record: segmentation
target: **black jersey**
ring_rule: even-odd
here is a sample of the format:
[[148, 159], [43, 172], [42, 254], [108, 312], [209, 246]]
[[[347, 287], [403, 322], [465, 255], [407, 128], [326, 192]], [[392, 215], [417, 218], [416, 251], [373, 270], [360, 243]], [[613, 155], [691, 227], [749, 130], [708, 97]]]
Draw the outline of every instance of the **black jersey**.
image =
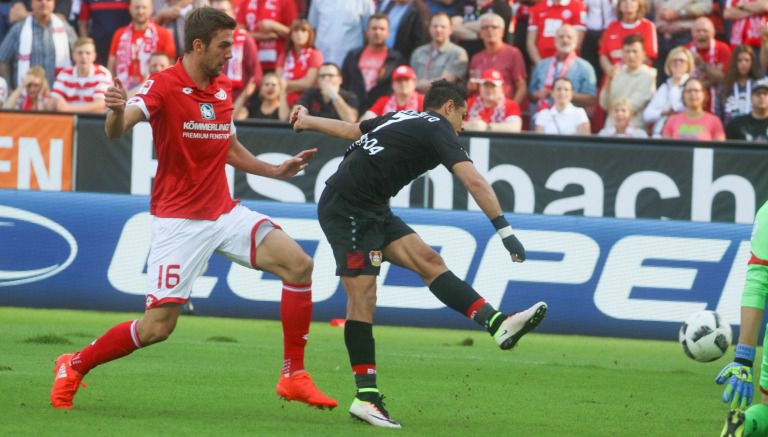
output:
[[442, 163], [450, 172], [453, 165], [462, 161], [470, 161], [468, 155], [458, 142], [458, 138], [448, 120], [433, 112], [420, 112], [408, 110], [388, 114], [359, 123], [363, 135], [347, 149], [345, 156], [336, 173], [330, 177], [326, 183], [346, 199], [362, 206], [387, 206], [390, 198], [397, 194], [403, 187], [425, 172]]

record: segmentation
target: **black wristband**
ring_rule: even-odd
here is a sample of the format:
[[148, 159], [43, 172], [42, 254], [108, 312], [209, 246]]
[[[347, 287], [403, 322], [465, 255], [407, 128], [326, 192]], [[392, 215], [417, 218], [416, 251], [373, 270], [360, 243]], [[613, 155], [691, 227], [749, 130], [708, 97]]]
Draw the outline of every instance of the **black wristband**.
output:
[[738, 363], [751, 368], [753, 367], [753, 362], [750, 360], [743, 358], [734, 358], [734, 362]]
[[491, 222], [497, 231], [506, 227], [510, 226], [504, 215], [501, 215], [491, 220]]

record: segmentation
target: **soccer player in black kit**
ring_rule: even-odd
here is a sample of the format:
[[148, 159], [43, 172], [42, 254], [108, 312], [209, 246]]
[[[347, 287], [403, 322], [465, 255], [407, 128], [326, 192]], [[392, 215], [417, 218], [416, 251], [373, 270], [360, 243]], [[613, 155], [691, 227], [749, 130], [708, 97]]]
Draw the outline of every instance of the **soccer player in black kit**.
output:
[[375, 348], [372, 327], [376, 301], [376, 278], [384, 260], [416, 272], [435, 296], [447, 306], [465, 315], [488, 330], [502, 350], [512, 348], [522, 336], [537, 326], [546, 314], [547, 304], [540, 302], [521, 312], [506, 315], [496, 310], [468, 284], [453, 274], [446, 266], [442, 258], [389, 208], [389, 199], [419, 175], [442, 164], [457, 176], [492, 223], [515, 263], [525, 261], [525, 250], [505, 218], [493, 189], [476, 169], [457, 140], [466, 111], [466, 92], [459, 86], [442, 80], [433, 83], [424, 100], [425, 112], [407, 111], [396, 112], [359, 123], [310, 116], [305, 107], [297, 106], [290, 116], [295, 131], [312, 130], [355, 141], [348, 149], [336, 173], [328, 179], [326, 187], [318, 203], [318, 216], [321, 227], [333, 250], [337, 268], [348, 297], [345, 341], [358, 390], [349, 411], [352, 415], [375, 426], [400, 428], [400, 424], [391, 418], [384, 407], [376, 382]]

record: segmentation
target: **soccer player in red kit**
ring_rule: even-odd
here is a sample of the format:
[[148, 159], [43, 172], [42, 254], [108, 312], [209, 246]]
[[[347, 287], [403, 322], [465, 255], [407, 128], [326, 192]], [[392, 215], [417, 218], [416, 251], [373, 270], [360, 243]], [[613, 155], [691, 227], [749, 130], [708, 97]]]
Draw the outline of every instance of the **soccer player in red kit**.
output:
[[232, 55], [234, 20], [224, 13], [205, 6], [187, 15], [185, 26], [185, 55], [175, 65], [150, 77], [134, 97], [127, 99], [126, 91], [117, 77], [104, 96], [109, 110], [104, 128], [109, 138], [117, 138], [140, 121], [150, 121], [158, 159], [158, 170], [151, 198], [150, 211], [153, 215], [151, 248], [147, 268], [149, 278], [144, 317], [140, 320], [128, 321], [117, 325], [79, 352], [61, 355], [56, 361], [51, 403], [55, 408], [69, 408], [83, 378], [94, 367], [127, 355], [138, 349], [167, 339], [174, 329], [182, 306], [189, 298], [193, 281], [203, 273], [211, 255], [216, 252], [241, 265], [273, 273], [283, 280], [281, 311], [284, 335], [285, 361], [277, 391], [281, 397], [323, 408], [334, 408], [338, 403], [318, 390], [302, 364], [312, 311], [311, 288], [312, 259], [270, 218], [250, 210], [231, 199], [224, 169], [227, 163], [247, 173], [277, 178], [289, 178], [305, 167], [317, 150], [305, 150], [279, 165], [272, 165], [257, 159], [237, 139], [232, 118], [231, 84], [222, 71]]

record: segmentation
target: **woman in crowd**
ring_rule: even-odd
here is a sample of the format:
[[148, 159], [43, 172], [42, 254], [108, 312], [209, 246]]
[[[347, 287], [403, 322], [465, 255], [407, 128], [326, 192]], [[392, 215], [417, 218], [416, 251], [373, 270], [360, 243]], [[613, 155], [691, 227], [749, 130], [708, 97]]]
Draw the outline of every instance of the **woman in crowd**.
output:
[[663, 129], [663, 138], [698, 140], [717, 140], [721, 141], [725, 139], [724, 129], [721, 120], [704, 109], [706, 91], [701, 81], [696, 78], [689, 78], [685, 83], [683, 89], [683, 100], [686, 109], [682, 112], [670, 115]]
[[45, 111], [49, 96], [50, 91], [44, 68], [40, 66], [33, 66], [27, 72], [22, 80], [21, 85], [10, 93], [3, 109], [25, 111]]
[[318, 71], [323, 62], [323, 54], [315, 48], [315, 31], [306, 19], [297, 19], [292, 23], [288, 37], [285, 52], [281, 54], [277, 61], [276, 74], [286, 82], [287, 103], [292, 107], [300, 98], [303, 92], [310, 88], [314, 87], [317, 81]]
[[687, 80], [695, 67], [694, 59], [691, 51], [681, 46], [673, 49], [668, 55], [664, 65], [664, 71], [668, 77], [655, 92], [654, 96], [643, 111], [643, 118], [646, 124], [652, 124], [652, 137], [659, 137], [669, 115], [683, 111], [685, 107], [683, 103], [682, 93], [683, 85]]
[[646, 0], [618, 0], [617, 20], [608, 24], [601, 38], [599, 51], [600, 57], [600, 66], [604, 74], [609, 74], [614, 66], [622, 63], [622, 42], [625, 37], [631, 34], [638, 34], [642, 36], [647, 60], [651, 65], [657, 56], [658, 49], [656, 28], [653, 22], [645, 18], [648, 11], [648, 5]]
[[600, 136], [608, 137], [629, 138], [647, 138], [648, 136], [645, 130], [635, 127], [631, 124], [631, 120], [634, 115], [631, 101], [627, 98], [619, 98], [614, 101], [610, 110], [614, 122], [613, 126], [605, 126], [599, 133]]
[[591, 127], [589, 119], [584, 109], [577, 107], [572, 104], [573, 92], [573, 87], [571, 81], [566, 78], [557, 78], [553, 83], [552, 91], [551, 92], [554, 104], [551, 108], [545, 109], [539, 112], [535, 116], [535, 131], [549, 134], [570, 135], [589, 135]]
[[[287, 103], [283, 85], [275, 73], [266, 73], [261, 80], [261, 84], [258, 95], [253, 95], [257, 86], [254, 81], [250, 81], [244, 90], [234, 103], [234, 119], [241, 120], [248, 118], [253, 119], [268, 119], [284, 121], [288, 119], [290, 109]], [[246, 100], [248, 103], [246, 107]]]
[[726, 75], [720, 86], [717, 111], [723, 122], [726, 125], [735, 118], [742, 115], [747, 115], [751, 113], [751, 91], [753, 83], [762, 77], [759, 64], [751, 47], [746, 45], [740, 45], [733, 49]]

